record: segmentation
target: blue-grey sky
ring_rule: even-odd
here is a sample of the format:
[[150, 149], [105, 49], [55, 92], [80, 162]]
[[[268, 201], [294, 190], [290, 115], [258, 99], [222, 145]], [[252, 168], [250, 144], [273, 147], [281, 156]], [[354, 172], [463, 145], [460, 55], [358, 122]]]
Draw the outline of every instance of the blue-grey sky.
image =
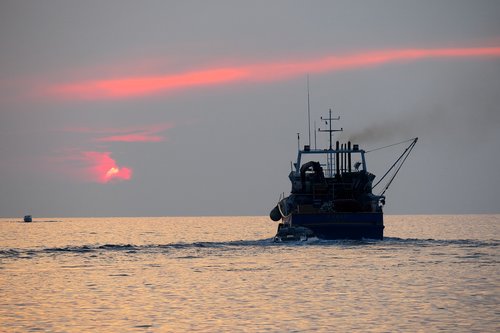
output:
[[[300, 131], [303, 143], [307, 142], [307, 78], [309, 74], [312, 121], [317, 120], [332, 108], [345, 131], [339, 139], [352, 139], [368, 150], [419, 135], [420, 141], [387, 194], [386, 212], [395, 214], [436, 213], [498, 213], [500, 119], [500, 2], [494, 1], [208, 1], [0, 1], [0, 216], [123, 216], [202, 215], [267, 215], [282, 192], [289, 192], [290, 161], [296, 159], [296, 133]], [[368, 154], [368, 168], [380, 177], [397, 156], [398, 150]], [[318, 136], [318, 145], [327, 144], [324, 136]]]

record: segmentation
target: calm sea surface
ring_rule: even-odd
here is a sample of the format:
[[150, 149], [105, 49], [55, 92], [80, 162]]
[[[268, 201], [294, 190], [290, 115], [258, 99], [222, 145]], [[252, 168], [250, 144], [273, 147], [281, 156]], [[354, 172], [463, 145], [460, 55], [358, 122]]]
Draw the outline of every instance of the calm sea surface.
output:
[[42, 218], [30, 223], [0, 218], [0, 331], [7, 332], [347, 332], [500, 332], [500, 215], [450, 215], [445, 216], [385, 216], [386, 239], [382, 241], [310, 241], [284, 244], [272, 243], [277, 226], [266, 217], [192, 217], [136, 218]]

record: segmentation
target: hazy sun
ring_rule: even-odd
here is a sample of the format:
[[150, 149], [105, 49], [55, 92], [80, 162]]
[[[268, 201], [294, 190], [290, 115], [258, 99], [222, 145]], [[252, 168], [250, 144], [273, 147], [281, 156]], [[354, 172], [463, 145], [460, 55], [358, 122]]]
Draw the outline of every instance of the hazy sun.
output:
[[113, 167], [111, 168], [107, 171], [106, 176], [108, 178], [112, 177], [114, 175], [119, 173], [119, 169], [117, 167]]

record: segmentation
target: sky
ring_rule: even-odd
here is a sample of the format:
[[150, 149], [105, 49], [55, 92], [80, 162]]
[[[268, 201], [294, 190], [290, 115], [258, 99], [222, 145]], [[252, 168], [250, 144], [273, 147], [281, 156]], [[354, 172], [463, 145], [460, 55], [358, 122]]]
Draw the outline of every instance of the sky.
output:
[[[0, 0], [0, 218], [28, 215], [51, 217], [78, 216], [142, 216], [267, 215], [282, 193], [290, 192], [288, 173], [297, 152], [297, 133], [301, 133], [301, 145], [308, 143], [307, 92], [308, 77], [312, 128], [320, 127], [330, 108], [340, 119], [335, 125], [344, 129], [335, 139], [350, 140], [369, 150], [418, 136], [420, 140], [386, 194], [386, 214], [460, 214], [499, 213], [500, 163], [500, 1], [423, 0], [325, 1], [107, 1]], [[368, 170], [380, 177], [404, 149], [403, 145], [366, 154]], [[327, 137], [318, 132], [317, 147], [327, 145]]]

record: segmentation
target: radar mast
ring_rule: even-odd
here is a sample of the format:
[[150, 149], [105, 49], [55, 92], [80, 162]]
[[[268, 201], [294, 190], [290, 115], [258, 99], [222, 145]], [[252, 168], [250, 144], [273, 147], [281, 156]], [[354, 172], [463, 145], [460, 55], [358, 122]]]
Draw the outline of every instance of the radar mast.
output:
[[329, 176], [332, 177], [333, 175], [333, 144], [332, 146], [333, 140], [333, 133], [335, 132], [339, 132], [343, 131], [343, 128], [337, 129], [333, 129], [332, 126], [332, 121], [335, 120], [340, 120], [340, 116], [339, 116], [335, 118], [332, 117], [332, 111], [330, 107], [329, 111], [329, 115], [328, 118], [326, 118], [320, 117], [321, 120], [326, 122], [325, 123], [326, 125], [330, 125], [328, 129], [324, 129], [318, 128], [318, 132], [328, 132], [329, 134], [329, 150], [327, 162], [327, 168]]

